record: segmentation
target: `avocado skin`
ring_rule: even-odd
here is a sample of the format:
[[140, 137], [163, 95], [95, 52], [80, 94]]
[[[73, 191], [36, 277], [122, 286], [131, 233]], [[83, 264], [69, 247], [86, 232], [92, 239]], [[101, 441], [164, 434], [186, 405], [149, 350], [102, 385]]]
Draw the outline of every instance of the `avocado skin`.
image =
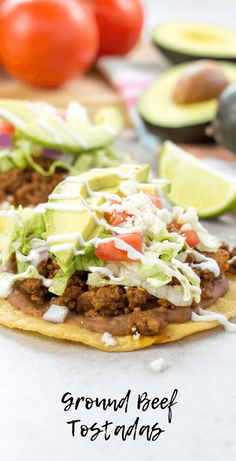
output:
[[163, 141], [170, 138], [173, 142], [180, 143], [198, 143], [203, 141], [206, 142], [213, 142], [206, 134], [206, 129], [209, 123], [204, 123], [196, 125], [179, 127], [177, 128], [171, 128], [163, 127], [156, 125], [154, 125], [146, 121], [142, 118], [143, 121], [148, 131], [160, 138]]
[[217, 143], [221, 144], [228, 149], [236, 153], [236, 84], [232, 84], [222, 93], [219, 99], [218, 107], [215, 122], [214, 120], [212, 124], [213, 134], [214, 138]]
[[222, 60], [226, 62], [236, 63], [236, 57], [234, 58], [228, 58], [223, 56], [219, 57], [209, 55], [209, 56], [205, 55], [203, 56], [199, 54], [198, 56], [183, 53], [180, 49], [179, 51], [169, 49], [157, 44], [154, 40], [153, 43], [162, 54], [170, 61], [174, 64], [178, 64], [182, 63], [189, 62], [201, 59], [214, 59], [214, 61], [222, 61]]

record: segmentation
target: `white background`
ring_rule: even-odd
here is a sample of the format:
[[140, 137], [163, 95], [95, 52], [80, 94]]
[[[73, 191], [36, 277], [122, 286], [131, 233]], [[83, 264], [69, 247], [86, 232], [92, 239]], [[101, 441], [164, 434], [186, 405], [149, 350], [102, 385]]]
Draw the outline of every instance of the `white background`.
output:
[[[221, 330], [202, 334], [172, 345], [162, 346], [132, 353], [116, 354], [107, 354], [78, 345], [59, 341], [52, 341], [43, 337], [10, 330], [0, 326], [0, 456], [2, 461], [60, 461], [129, 460], [144, 461], [149, 459], [167, 461], [171, 459], [178, 461], [232, 461], [236, 455], [236, 416], [235, 355], [236, 335], [225, 333]], [[66, 420], [73, 418], [74, 413], [66, 414], [60, 401], [63, 393], [70, 391], [76, 396], [122, 397], [130, 387], [134, 400], [137, 393], [146, 391], [152, 396], [170, 396], [175, 387], [179, 389], [178, 403], [173, 409], [173, 422], [169, 425], [166, 421], [166, 413], [150, 412], [142, 416], [143, 423], [152, 423], [157, 420], [167, 431], [157, 442], [149, 443], [141, 439], [135, 442], [121, 442], [114, 438], [108, 442], [98, 441], [93, 443], [77, 438], [72, 439]], [[146, 0], [150, 25], [165, 19], [176, 18], [214, 19], [218, 22], [234, 25], [236, 14], [236, 0], [212, 1]], [[137, 415], [133, 404], [127, 416], [109, 413], [81, 411], [76, 417], [85, 421], [102, 421], [108, 418], [117, 423], [131, 423]], [[228, 238], [231, 244], [236, 244], [236, 225], [225, 217], [221, 222], [208, 224], [220, 237]], [[165, 371], [156, 374], [150, 369], [149, 362], [163, 356], [168, 366]]]

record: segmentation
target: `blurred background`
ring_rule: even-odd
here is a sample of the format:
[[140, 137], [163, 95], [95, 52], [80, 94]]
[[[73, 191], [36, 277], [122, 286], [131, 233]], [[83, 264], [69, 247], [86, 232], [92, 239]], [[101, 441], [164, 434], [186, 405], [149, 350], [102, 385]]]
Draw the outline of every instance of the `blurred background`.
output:
[[186, 19], [215, 22], [226, 26], [235, 27], [236, 2], [233, 0], [225, 0], [221, 2], [213, 0], [199, 0], [195, 2], [186, 0], [144, 0], [143, 2], [146, 10], [147, 20], [147, 29], [154, 27], [157, 23], [162, 21], [180, 19], [178, 20]]
[[[156, 151], [162, 140], [170, 139], [180, 144], [198, 156], [212, 156], [230, 160], [235, 158], [230, 151], [236, 151], [235, 125], [231, 127], [230, 135], [222, 129], [215, 134], [215, 126], [211, 126], [216, 117], [219, 97], [225, 87], [236, 80], [236, 0], [226, 0], [219, 2], [212, 0], [199, 0], [195, 2], [183, 0], [1, 0], [0, 5], [0, 68], [0, 98], [8, 98], [46, 101], [63, 108], [72, 100], [80, 102], [92, 115], [100, 106], [113, 105], [121, 109], [125, 128], [136, 128], [128, 137], [124, 148], [135, 152], [137, 158], [143, 159], [143, 149], [151, 152]], [[211, 58], [217, 61], [215, 69], [196, 68], [198, 83], [210, 81], [208, 91], [219, 78], [225, 80], [215, 93], [200, 95], [200, 100], [174, 101], [173, 94], [189, 65], [180, 69], [179, 62], [204, 59]], [[165, 32], [167, 46], [160, 41], [159, 26], [173, 22], [173, 26]], [[176, 33], [174, 28], [178, 21], [184, 21], [189, 30]], [[168, 81], [176, 71], [175, 83], [162, 88], [159, 77]], [[232, 112], [236, 95], [235, 91], [227, 107], [228, 112]], [[185, 46], [194, 52], [185, 57], [183, 51]], [[191, 92], [198, 98], [196, 87], [192, 80]], [[152, 81], [156, 82], [155, 92], [148, 92]], [[155, 168], [156, 159], [150, 155], [149, 163]], [[168, 51], [172, 46], [173, 56], [169, 56]], [[219, 143], [213, 145], [213, 139]]]

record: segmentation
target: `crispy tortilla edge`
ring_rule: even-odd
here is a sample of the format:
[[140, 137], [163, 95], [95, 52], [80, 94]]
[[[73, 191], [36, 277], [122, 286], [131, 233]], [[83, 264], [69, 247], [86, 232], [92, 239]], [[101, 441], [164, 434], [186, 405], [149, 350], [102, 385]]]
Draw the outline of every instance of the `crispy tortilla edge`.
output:
[[[108, 352], [127, 352], [146, 348], [154, 344], [162, 344], [179, 340], [183, 338], [199, 332], [211, 329], [219, 326], [218, 321], [195, 322], [191, 321], [180, 324], [170, 324], [162, 330], [160, 334], [153, 336], [141, 336], [140, 339], [134, 339], [132, 335], [115, 338], [117, 342], [115, 346], [107, 346], [101, 341], [102, 335], [79, 327], [78, 325], [65, 324], [53, 324], [45, 321], [41, 318], [27, 314], [14, 307], [6, 299], [0, 299], [0, 324], [10, 328], [22, 330], [41, 334], [53, 338], [77, 342]], [[228, 292], [208, 309], [223, 314], [229, 319], [236, 316], [236, 276], [229, 276], [229, 288]]]

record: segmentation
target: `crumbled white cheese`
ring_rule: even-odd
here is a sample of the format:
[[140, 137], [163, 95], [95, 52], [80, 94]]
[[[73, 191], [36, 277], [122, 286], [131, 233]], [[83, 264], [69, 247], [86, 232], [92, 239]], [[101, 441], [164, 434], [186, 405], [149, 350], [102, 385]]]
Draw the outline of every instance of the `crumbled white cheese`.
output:
[[135, 340], [139, 340], [141, 336], [141, 335], [137, 330], [133, 335], [133, 339]]
[[0, 203], [0, 209], [3, 210], [7, 210], [11, 208], [11, 206], [9, 202], [5, 201], [4, 201]]
[[141, 336], [141, 335], [136, 328], [137, 327], [132, 327], [133, 337], [134, 340], [139, 340]]
[[108, 332], [105, 332], [102, 337], [101, 341], [107, 346], [115, 346], [117, 343], [116, 339]]
[[151, 362], [150, 363], [150, 367], [151, 367], [153, 371], [158, 372], [163, 371], [163, 370], [165, 367], [165, 362], [163, 358], [160, 358], [155, 360]]
[[181, 231], [187, 231], [192, 229], [190, 224], [188, 223], [186, 223], [181, 226]]
[[128, 195], [135, 194], [137, 191], [137, 186], [135, 181], [128, 180], [126, 181], [122, 181], [119, 187], [120, 192], [127, 196]]
[[69, 312], [68, 308], [65, 306], [60, 306], [53, 304], [52, 304], [43, 316], [43, 319], [49, 322], [56, 323], [60, 324], [64, 322]]

